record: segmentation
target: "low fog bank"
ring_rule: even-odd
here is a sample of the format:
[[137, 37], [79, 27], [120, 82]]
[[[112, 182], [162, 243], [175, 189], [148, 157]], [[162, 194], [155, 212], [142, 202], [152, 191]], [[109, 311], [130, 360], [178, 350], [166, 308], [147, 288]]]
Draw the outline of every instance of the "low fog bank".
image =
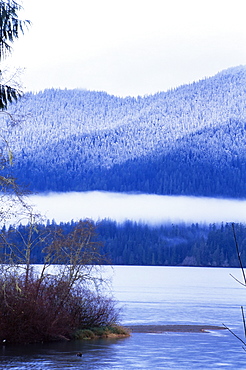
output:
[[246, 200], [189, 197], [185, 196], [166, 196], [147, 194], [135, 194], [115, 193], [94, 191], [90, 192], [53, 193], [34, 195], [30, 196], [30, 203], [36, 207], [36, 210], [50, 220], [54, 219], [57, 223], [88, 218], [92, 219], [96, 221], [106, 218], [120, 222], [127, 220], [146, 223], [152, 225], [157, 225], [163, 223], [178, 223], [182, 222], [191, 223], [195, 222], [203, 223], [239, 222], [244, 223], [246, 219]]

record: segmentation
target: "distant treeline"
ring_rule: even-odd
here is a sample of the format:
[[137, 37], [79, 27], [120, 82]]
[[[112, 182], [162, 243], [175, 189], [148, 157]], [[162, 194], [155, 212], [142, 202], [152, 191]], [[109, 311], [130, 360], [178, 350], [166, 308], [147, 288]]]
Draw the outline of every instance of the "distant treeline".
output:
[[[206, 225], [196, 224], [186, 225], [188, 224], [171, 224], [154, 227], [130, 221], [120, 224], [110, 220], [104, 220], [96, 224], [97, 236], [97, 240], [102, 242], [102, 253], [105, 254], [109, 263], [116, 265], [145, 265], [168, 266], [202, 266], [231, 267], [239, 267], [232, 227], [229, 223], [219, 225], [215, 224]], [[33, 231], [32, 239], [33, 257], [32, 263], [43, 263], [43, 258], [42, 250], [44, 246], [44, 241], [50, 242], [50, 234], [61, 227], [67, 234], [75, 227], [76, 223], [72, 221], [68, 223], [61, 223], [58, 225], [54, 222], [43, 225], [38, 225]], [[6, 248], [12, 248], [14, 253], [16, 253], [16, 245], [20, 251], [24, 248], [24, 244], [28, 239], [30, 227], [21, 225], [16, 229], [12, 227], [8, 230], [4, 228], [1, 232], [2, 240], [7, 240], [7, 243], [2, 242], [1, 254], [6, 252]], [[235, 224], [236, 235], [240, 250], [242, 261], [246, 261], [246, 226], [241, 224]]]

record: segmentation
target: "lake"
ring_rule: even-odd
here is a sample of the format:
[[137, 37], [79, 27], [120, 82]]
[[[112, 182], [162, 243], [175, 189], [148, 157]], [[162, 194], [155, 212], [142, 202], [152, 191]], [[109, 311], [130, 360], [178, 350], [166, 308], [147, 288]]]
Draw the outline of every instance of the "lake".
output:
[[[0, 352], [0, 369], [16, 369], [20, 370], [29, 369], [88, 369], [99, 370], [106, 369], [210, 369], [245, 369], [246, 352], [242, 348], [241, 343], [227, 330], [205, 333], [133, 333], [130, 338], [86, 341], [18, 346], [3, 346]], [[224, 268], [167, 267], [125, 266], [116, 266], [112, 269], [105, 267], [105, 276], [112, 276], [112, 289], [115, 297], [123, 308], [121, 323], [126, 326], [136, 324], [146, 325], [155, 324], [185, 324], [220, 325], [224, 323], [234, 331], [238, 336], [243, 336], [243, 330], [240, 306], [246, 303], [246, 289], [232, 278], [230, 274], [241, 280], [241, 273], [239, 269]], [[79, 350], [84, 354], [81, 358], [75, 355]]]

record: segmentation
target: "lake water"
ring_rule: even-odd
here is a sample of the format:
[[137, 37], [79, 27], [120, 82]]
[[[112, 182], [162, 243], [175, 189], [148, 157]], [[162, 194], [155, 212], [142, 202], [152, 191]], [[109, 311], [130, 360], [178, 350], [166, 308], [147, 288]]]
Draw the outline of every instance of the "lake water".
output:
[[[158, 334], [142, 333], [133, 333], [130, 338], [87, 341], [19, 346], [3, 346], [0, 352], [0, 369], [16, 369], [20, 370], [29, 369], [89, 369], [174, 369], [246, 369], [246, 353], [242, 348], [241, 343], [227, 330], [204, 333], [162, 333]], [[106, 267], [105, 276], [112, 275], [112, 288], [115, 296], [123, 308], [122, 318], [121, 322], [125, 325], [142, 324], [193, 324], [220, 325], [224, 323], [238, 335], [243, 336], [242, 320], [240, 306], [246, 305], [246, 289], [232, 278], [230, 273], [241, 280], [241, 273], [239, 269], [175, 267], [117, 266], [112, 270]], [[81, 358], [75, 355], [79, 350], [84, 354]]]

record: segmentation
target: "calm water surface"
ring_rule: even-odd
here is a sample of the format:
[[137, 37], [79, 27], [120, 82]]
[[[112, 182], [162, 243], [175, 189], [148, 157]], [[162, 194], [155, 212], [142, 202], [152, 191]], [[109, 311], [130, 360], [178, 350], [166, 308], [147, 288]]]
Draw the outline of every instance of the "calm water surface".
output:
[[[144, 334], [140, 333], [132, 334], [131, 338], [101, 340], [19, 346], [3, 346], [0, 352], [0, 369], [105, 369], [242, 369], [246, 369], [246, 353], [242, 348], [240, 342], [227, 331], [223, 330], [206, 333], [178, 333]], [[122, 323], [126, 325], [139, 324], [195, 324], [221, 325], [224, 323], [234, 330], [237, 335], [242, 335], [242, 321], [240, 311], [240, 305], [246, 305], [246, 290], [229, 275], [233, 274], [237, 278], [241, 278], [240, 269], [205, 268], [116, 266], [113, 271], [106, 268], [105, 275], [113, 275], [112, 279], [114, 295], [123, 307]], [[81, 358], [76, 356], [77, 351], [84, 352]]]

